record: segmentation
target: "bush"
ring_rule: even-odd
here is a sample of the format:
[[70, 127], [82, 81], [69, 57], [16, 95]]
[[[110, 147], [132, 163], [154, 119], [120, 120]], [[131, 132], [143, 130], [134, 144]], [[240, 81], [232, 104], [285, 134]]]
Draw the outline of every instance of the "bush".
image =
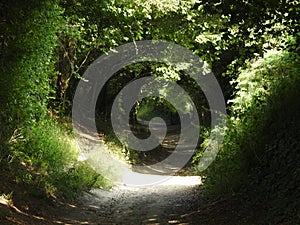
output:
[[83, 162], [78, 162], [71, 168], [66, 172], [62, 172], [57, 174], [56, 176], [52, 177], [51, 182], [57, 187], [56, 191], [59, 195], [64, 197], [71, 198], [79, 194], [83, 191], [88, 191], [92, 188], [98, 188], [107, 189], [111, 188], [111, 184], [109, 180], [100, 175], [87, 164]]
[[280, 220], [278, 216], [280, 212], [283, 218], [288, 213], [296, 212], [300, 205], [298, 200], [300, 191], [297, 187], [299, 180], [299, 171], [296, 169], [299, 161], [299, 153], [300, 103], [298, 99], [300, 92], [300, 56], [295, 54], [286, 52], [272, 52], [261, 59], [257, 61], [247, 69], [242, 71], [236, 81], [236, 93], [232, 101], [231, 115], [228, 119], [228, 125], [226, 135], [217, 159], [204, 173], [207, 177], [206, 186], [218, 194], [242, 192], [252, 196], [252, 202], [263, 202], [268, 215], [262, 215], [269, 219], [276, 215], [270, 222], [276, 223], [275, 219]]
[[49, 196], [60, 195], [71, 196], [79, 191], [90, 187], [101, 180], [99, 175], [86, 165], [78, 164], [77, 159], [78, 153], [72, 134], [49, 118], [49, 112], [47, 108], [52, 90], [50, 83], [54, 70], [56, 60], [53, 56], [57, 46], [57, 38], [56, 34], [65, 23], [61, 15], [63, 10], [59, 6], [59, 1], [52, 1], [48, 0], [42, 1], [28, 0], [30, 1], [6, 1], [0, 5], [4, 23], [0, 25], [5, 34], [1, 36], [1, 47], [0, 106], [0, 169], [6, 170], [10, 169], [11, 175], [10, 179], [26, 185], [32, 193], [45, 194]]
[[19, 130], [16, 132], [9, 142], [11, 162], [10, 166], [17, 171], [17, 180], [26, 185], [34, 188], [34, 192], [43, 193], [49, 196], [54, 196], [59, 195], [67, 197], [71, 197], [84, 190], [87, 190], [94, 185], [107, 186], [108, 182], [87, 165], [83, 163], [79, 163], [77, 159], [79, 155], [74, 137], [67, 130], [50, 120], [41, 122]]

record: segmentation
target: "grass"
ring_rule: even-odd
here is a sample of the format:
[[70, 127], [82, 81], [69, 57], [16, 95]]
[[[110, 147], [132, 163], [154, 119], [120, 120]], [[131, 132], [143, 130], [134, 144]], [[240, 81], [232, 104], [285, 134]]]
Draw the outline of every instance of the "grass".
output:
[[9, 155], [2, 156], [1, 167], [9, 170], [11, 175], [10, 179], [24, 185], [27, 190], [33, 194], [44, 195], [44, 196], [56, 198], [56, 197], [73, 198], [84, 190], [88, 190], [96, 185], [98, 187], [110, 187], [109, 181], [95, 171], [86, 163], [78, 161], [79, 152], [72, 132], [68, 129], [50, 120], [32, 124], [29, 126], [16, 130], [7, 144], [9, 151]]

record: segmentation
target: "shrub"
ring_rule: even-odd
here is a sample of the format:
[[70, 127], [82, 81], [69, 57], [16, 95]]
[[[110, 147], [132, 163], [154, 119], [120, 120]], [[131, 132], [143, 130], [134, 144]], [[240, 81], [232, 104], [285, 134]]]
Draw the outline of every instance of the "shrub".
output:
[[34, 188], [34, 192], [50, 196], [54, 196], [58, 195], [67, 197], [71, 197], [84, 190], [87, 190], [95, 185], [104, 187], [108, 185], [107, 181], [86, 164], [77, 161], [79, 154], [73, 135], [69, 131], [50, 120], [47, 120], [18, 130], [11, 139], [9, 143], [11, 162], [10, 167], [17, 171], [17, 180], [26, 185]]
[[[206, 186], [212, 188], [215, 193], [234, 193], [241, 189], [249, 190], [254, 188], [261, 191], [271, 190], [263, 186], [269, 184], [274, 183], [270, 186], [278, 185], [282, 187], [278, 189], [274, 187], [269, 196], [281, 195], [291, 187], [296, 184], [298, 175], [292, 175], [292, 169], [297, 161], [297, 154], [294, 148], [298, 142], [298, 139], [294, 141], [294, 145], [290, 143], [291, 137], [282, 135], [285, 133], [293, 133], [299, 121], [299, 111], [300, 105], [298, 99], [300, 87], [300, 79], [299, 75], [300, 71], [300, 59], [298, 55], [286, 52], [271, 52], [263, 58], [248, 66], [248, 69], [242, 71], [236, 80], [236, 91], [235, 96], [231, 102], [231, 114], [228, 118], [228, 125], [226, 134], [220, 151], [215, 162], [204, 172], [207, 177]], [[286, 178], [280, 176], [278, 180], [274, 179], [274, 175], [270, 176], [276, 169], [280, 168], [280, 173], [285, 174]], [[294, 199], [299, 190], [293, 195]], [[289, 182], [285, 183], [285, 179], [289, 179]], [[289, 197], [292, 203], [293, 198]], [[284, 186], [285, 191], [281, 190]]]
[[48, 0], [42, 1], [28, 0], [30, 1], [7, 1], [1, 4], [1, 11], [3, 15], [1, 27], [6, 33], [1, 36], [0, 87], [0, 126], [0, 162], [1, 170], [6, 167], [10, 168], [11, 179], [24, 184], [34, 193], [40, 193], [50, 195], [63, 195], [64, 190], [69, 189], [67, 196], [89, 187], [96, 182], [99, 176], [90, 168], [85, 165], [78, 164], [77, 159], [78, 154], [74, 139], [70, 133], [51, 119], [47, 107], [52, 90], [49, 83], [54, 73], [55, 58], [53, 54], [57, 46], [57, 39], [56, 32], [65, 24], [61, 16], [63, 10], [58, 6], [59, 1], [52, 1]]

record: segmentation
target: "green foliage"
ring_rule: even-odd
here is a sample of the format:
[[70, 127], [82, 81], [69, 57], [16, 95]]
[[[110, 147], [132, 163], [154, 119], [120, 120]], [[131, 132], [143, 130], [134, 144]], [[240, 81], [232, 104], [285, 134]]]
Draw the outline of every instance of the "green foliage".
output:
[[[207, 14], [218, 15], [223, 20], [222, 24], [223, 28], [218, 25], [217, 26], [220, 30], [221, 40], [213, 41], [211, 51], [215, 52], [217, 56], [226, 61], [227, 54], [222, 53], [232, 53], [240, 58], [231, 57], [238, 66], [242, 66], [243, 60], [251, 58], [255, 54], [262, 55], [264, 49], [278, 48], [285, 41], [283, 37], [287, 35], [295, 36], [299, 30], [299, 25], [298, 23], [300, 15], [299, 8], [300, 1], [294, 1], [282, 2], [278, 0], [272, 1], [260, 1], [256, 0], [252, 1], [231, 1], [221, 2], [218, 0], [214, 0], [201, 4], [200, 2], [197, 6], [202, 9], [203, 14]], [[208, 30], [212, 30], [215, 26], [211, 25], [206, 28]], [[222, 50], [219, 50], [220, 46]]]
[[175, 110], [174, 108], [168, 108], [168, 105], [163, 102], [159, 102], [159, 99], [155, 98], [153, 99], [149, 98], [147, 102], [145, 98], [140, 104], [137, 110], [137, 117], [142, 120], [149, 121], [153, 118], [156, 117], [160, 117], [164, 119], [167, 124], [171, 123], [171, 119], [169, 114]]
[[4, 3], [2, 9], [5, 22], [1, 23], [1, 27], [5, 32], [6, 36], [1, 36], [1, 69], [0, 84], [1, 88], [0, 97], [1, 102], [0, 106], [1, 128], [1, 158], [6, 158], [10, 153], [7, 145], [13, 134], [31, 124], [35, 124], [42, 120], [47, 116], [47, 112], [46, 108], [48, 100], [48, 95], [51, 90], [49, 84], [49, 77], [53, 71], [53, 61], [52, 54], [56, 44], [56, 37], [55, 33], [59, 28], [61, 24], [61, 18], [59, 17], [61, 10], [56, 3], [53, 4], [49, 1], [38, 2], [34, 1], [27, 1], [19, 2], [11, 1]]
[[48, 95], [50, 91], [49, 81], [49, 77], [53, 71], [53, 63], [52, 53], [56, 45], [56, 37], [55, 33], [61, 25], [60, 18], [61, 9], [55, 4], [50, 3], [50, 1], [44, 1], [39, 3], [35, 1], [30, 2], [26, 1], [17, 3], [14, 1], [6, 3], [3, 8], [8, 10], [5, 15], [6, 22], [1, 24], [6, 34], [2, 39], [3, 44], [1, 47], [3, 48], [1, 60], [1, 122], [6, 129], [5, 134], [9, 137], [15, 129], [21, 126], [36, 122], [46, 116], [47, 112], [46, 108], [48, 100]]
[[11, 179], [16, 180], [27, 187], [34, 193], [39, 193], [51, 196], [57, 195], [69, 196], [90, 187], [96, 182], [99, 186], [100, 177], [86, 165], [78, 165], [77, 160], [78, 154], [74, 139], [66, 130], [49, 118], [49, 112], [47, 108], [52, 90], [49, 81], [53, 79], [55, 59], [53, 53], [57, 45], [57, 38], [56, 34], [62, 27], [64, 21], [61, 16], [63, 10], [58, 5], [58, 1], [9, 1], [1, 4], [2, 8], [3, 22], [0, 27], [5, 31], [5, 36], [1, 35], [1, 50], [0, 111], [1, 130], [0, 135], [0, 166], [9, 168], [12, 173]]
[[[1, 29], [5, 35], [1, 35], [0, 118], [1, 123], [0, 136], [0, 162], [6, 165], [10, 163], [17, 167], [21, 166], [19, 179], [25, 183], [58, 193], [66, 187], [72, 187], [76, 190], [82, 190], [96, 182], [95, 174], [85, 165], [76, 163], [76, 152], [71, 139], [59, 125], [48, 120], [49, 107], [59, 115], [64, 114], [68, 109], [78, 80], [90, 63], [100, 55], [122, 44], [139, 40], [158, 39], [177, 43], [193, 51], [208, 63], [218, 78], [228, 99], [236, 85], [236, 93], [231, 105], [231, 116], [228, 120], [227, 134], [217, 161], [208, 171], [210, 184], [221, 189], [232, 190], [248, 179], [246, 175], [252, 167], [256, 168], [265, 156], [266, 144], [283, 146], [272, 141], [272, 135], [266, 135], [268, 128], [279, 130], [276, 120], [285, 121], [294, 110], [286, 110], [295, 100], [298, 69], [299, 58], [292, 54], [280, 53], [271, 55], [259, 60], [249, 69], [244, 71], [237, 77], [237, 70], [245, 67], [245, 61], [262, 55], [266, 49], [281, 49], [287, 47], [290, 51], [299, 52], [299, 1], [264, 1], [252, 0], [209, 1], [137, 0], [119, 0], [97, 1], [87, 0], [31, 1], [8, 1], [1, 3]], [[132, 79], [148, 75], [153, 75], [177, 82], [183, 86], [193, 99], [200, 99], [196, 104], [202, 122], [207, 121], [207, 103], [203, 94], [197, 87], [196, 83], [188, 79], [185, 75], [166, 65], [151, 65], [143, 63], [128, 66], [109, 81], [103, 94], [99, 99], [105, 99], [101, 113], [107, 113], [115, 96], [122, 87]], [[105, 124], [104, 128], [107, 133], [107, 143], [114, 143], [128, 159], [135, 160], [139, 159], [134, 152], [119, 144]], [[145, 119], [149, 114], [149, 107], [142, 107], [139, 112]], [[171, 109], [165, 102], [157, 101], [156, 103]], [[106, 114], [103, 122], [108, 123]], [[223, 79], [220, 74], [228, 76]], [[236, 82], [229, 83], [230, 78]], [[208, 144], [205, 140], [202, 147]]]
[[[265, 202], [264, 208], [265, 212], [264, 219], [276, 225], [286, 218], [290, 218], [296, 224], [299, 220], [299, 216], [297, 216], [300, 206], [300, 189], [299, 185], [300, 179], [299, 162], [300, 158], [299, 153], [300, 147], [299, 132], [300, 128], [299, 113], [300, 105], [298, 101], [294, 103], [298, 105], [292, 107], [293, 112], [289, 115], [285, 115], [284, 121], [277, 121], [276, 129], [270, 130], [268, 136], [273, 138], [268, 141], [264, 148], [264, 152], [259, 154], [260, 162], [258, 165], [249, 169], [249, 178], [250, 182], [248, 193], [249, 196], [256, 196], [256, 200], [251, 204], [255, 205], [259, 202]], [[284, 108], [280, 108], [283, 111], [291, 107], [291, 104], [284, 104]]]
[[56, 193], [60, 196], [71, 198], [79, 194], [83, 191], [88, 191], [92, 188], [96, 188], [109, 189], [111, 188], [111, 184], [109, 180], [100, 175], [87, 164], [83, 162], [78, 163], [71, 168], [66, 171], [68, 172], [61, 172], [52, 177], [51, 181], [56, 188]]
[[74, 137], [66, 130], [51, 121], [44, 121], [16, 131], [9, 141], [10, 155], [11, 160], [8, 166], [15, 170], [18, 182], [33, 188], [33, 193], [45, 194], [48, 196], [53, 196], [74, 197], [74, 195], [90, 188], [95, 185], [105, 187], [109, 183], [86, 164], [77, 162], [77, 159], [79, 155]]
[[299, 208], [299, 187], [297, 190], [297, 182], [299, 182], [299, 174], [296, 168], [299, 161], [298, 153], [299, 149], [299, 109], [300, 105], [298, 100], [300, 80], [299, 76], [300, 70], [300, 60], [299, 55], [286, 52], [271, 52], [263, 59], [258, 60], [247, 69], [242, 71], [237, 79], [236, 92], [235, 97], [232, 101], [231, 116], [228, 120], [227, 132], [219, 154], [216, 160], [206, 171], [207, 179], [205, 183], [217, 193], [233, 193], [241, 191], [258, 200], [253, 202], [265, 201], [266, 208], [273, 207], [267, 214], [271, 217], [281, 212], [283, 217]]
[[66, 130], [61, 128], [52, 121], [42, 121], [40, 122], [15, 131], [14, 135], [10, 138], [9, 145], [11, 150], [13, 154], [12, 158], [15, 158], [23, 164], [28, 165], [25, 167], [32, 168], [36, 173], [45, 174], [49, 174], [56, 173], [64, 169], [65, 166], [71, 164], [78, 156], [76, 145], [75, 141], [70, 138], [66, 133]]
[[[56, 105], [63, 105], [59, 111], [68, 111], [78, 80], [90, 63], [100, 55], [122, 44], [141, 40], [158, 39], [177, 43], [193, 51], [209, 64], [222, 85], [226, 99], [230, 99], [233, 89], [229, 82], [228, 76], [236, 77], [239, 67], [244, 67], [245, 60], [262, 55], [265, 49], [280, 48], [285, 48], [286, 39], [287, 35], [294, 36], [299, 32], [299, 1], [290, 1], [281, 4], [279, 0], [272, 2], [250, 1], [223, 1], [215, 0], [207, 2], [196, 1], [164, 1], [126, 0], [122, 1], [116, 0], [101, 1], [81, 0], [62, 0], [59, 5], [64, 9], [63, 15], [66, 20], [66, 24], [59, 34], [60, 56], [57, 68], [59, 72], [53, 81], [56, 91]], [[160, 69], [161, 74], [178, 80], [178, 75], [165, 66]], [[122, 85], [129, 77], [121, 76], [110, 84]], [[106, 99], [105, 106], [109, 105], [112, 99]], [[135, 65], [137, 70], [142, 65]], [[191, 82], [189, 89], [194, 89]], [[224, 79], [221, 75], [228, 75]], [[127, 69], [124, 73], [130, 73]]]

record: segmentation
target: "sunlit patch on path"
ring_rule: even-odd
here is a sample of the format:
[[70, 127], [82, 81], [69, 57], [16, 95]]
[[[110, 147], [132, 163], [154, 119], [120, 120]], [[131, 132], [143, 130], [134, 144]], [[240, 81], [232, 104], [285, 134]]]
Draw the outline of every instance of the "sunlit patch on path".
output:
[[[194, 215], [200, 206], [205, 204], [205, 200], [199, 195], [199, 186], [201, 186], [201, 178], [198, 176], [169, 176], [137, 173], [127, 171], [122, 178], [111, 190], [107, 191], [96, 189], [92, 190], [82, 198], [82, 203], [85, 208], [99, 215], [95, 224], [190, 224], [190, 215]], [[140, 184], [139, 179], [151, 181], [159, 180], [162, 181], [151, 185], [138, 185], [134, 186], [133, 183], [135, 182]]]
[[172, 185], [189, 186], [200, 185], [201, 183], [201, 177], [199, 176], [171, 176], [163, 175], [145, 174], [134, 172], [130, 170], [129, 170], [125, 172], [120, 180], [115, 183], [118, 185], [122, 185], [126, 186], [139, 187], [155, 185]]

